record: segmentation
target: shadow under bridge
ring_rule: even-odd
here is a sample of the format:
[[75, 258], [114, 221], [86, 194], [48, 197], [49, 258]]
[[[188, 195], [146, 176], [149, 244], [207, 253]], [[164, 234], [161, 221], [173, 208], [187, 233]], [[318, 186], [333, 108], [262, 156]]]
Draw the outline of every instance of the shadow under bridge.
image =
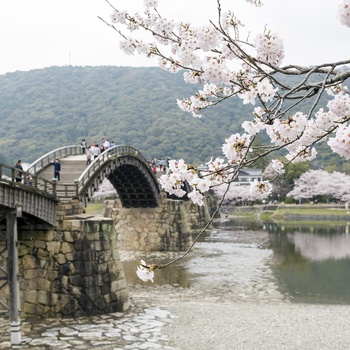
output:
[[160, 191], [158, 181], [146, 159], [142, 156], [140, 152], [129, 146], [115, 146], [104, 152], [88, 166], [77, 181], [78, 185], [78, 197], [85, 203], [92, 198], [93, 193], [97, 191], [100, 183], [106, 178], [109, 180], [116, 190], [123, 206], [127, 208], [138, 207], [158, 207], [160, 199]]

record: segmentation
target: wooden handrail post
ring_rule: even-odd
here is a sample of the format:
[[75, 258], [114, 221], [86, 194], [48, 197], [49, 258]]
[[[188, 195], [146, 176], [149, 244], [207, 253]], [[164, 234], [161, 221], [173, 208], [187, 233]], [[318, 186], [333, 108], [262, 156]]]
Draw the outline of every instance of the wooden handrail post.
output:
[[75, 194], [76, 198], [79, 198], [79, 180], [77, 179], [74, 180], [75, 188]]
[[53, 178], [52, 181], [52, 193], [54, 197], [57, 197], [57, 181], [59, 181], [55, 178]]

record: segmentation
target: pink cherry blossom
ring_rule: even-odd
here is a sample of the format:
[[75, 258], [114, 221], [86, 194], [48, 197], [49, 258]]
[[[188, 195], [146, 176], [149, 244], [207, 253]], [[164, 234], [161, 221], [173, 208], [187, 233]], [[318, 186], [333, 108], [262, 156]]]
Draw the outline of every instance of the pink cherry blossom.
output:
[[144, 260], [141, 260], [141, 263], [138, 267], [137, 265], [137, 269], [136, 273], [139, 278], [143, 281], [146, 282], [149, 280], [152, 282], [154, 282], [154, 272], [152, 269], [152, 267], [147, 265]]
[[237, 134], [232, 135], [224, 141], [226, 141], [226, 142], [222, 147], [223, 152], [227, 159], [232, 162], [237, 162], [239, 161], [245, 156], [248, 149], [250, 143], [250, 139], [249, 135], [245, 134], [241, 135], [237, 133]]
[[200, 205], [198, 206], [202, 206], [204, 205], [203, 196], [198, 190], [194, 190], [188, 194], [188, 196], [192, 201], [194, 203]]
[[260, 34], [256, 37], [255, 42], [257, 53], [257, 59], [268, 64], [276, 66], [280, 66], [284, 57], [284, 47], [282, 39], [276, 33], [272, 33], [268, 31], [262, 34]]
[[[172, 73], [176, 73], [182, 70], [185, 81], [191, 84], [200, 84], [200, 88], [192, 95], [176, 101], [180, 108], [198, 118], [202, 118], [202, 111], [208, 108], [212, 108], [226, 99], [238, 97], [243, 104], [257, 106], [242, 124], [245, 133], [228, 135], [222, 147], [224, 159], [218, 157], [207, 162], [208, 170], [202, 175], [182, 159], [170, 161], [170, 172], [160, 178], [160, 184], [165, 191], [182, 197], [185, 193], [183, 186], [184, 182], [190, 183], [191, 188], [189, 198], [198, 204], [203, 205], [203, 194], [213, 187], [234, 180], [242, 166], [254, 164], [256, 159], [277, 151], [284, 151], [286, 162], [309, 161], [317, 156], [318, 143], [328, 139], [328, 144], [333, 151], [346, 158], [350, 159], [350, 96], [349, 89], [342, 85], [350, 75], [350, 70], [343, 68], [350, 64], [350, 60], [304, 67], [294, 64], [282, 67], [285, 51], [283, 40], [276, 31], [265, 29], [257, 35], [254, 40], [240, 38], [240, 31], [244, 26], [237, 12], [229, 9], [223, 9], [219, 0], [220, 10], [215, 20], [203, 22], [202, 26], [195, 26], [186, 22], [178, 22], [161, 15], [158, 6], [159, 0], [144, 0], [144, 11], [133, 14], [123, 10], [116, 9], [111, 17], [112, 28], [120, 35], [121, 41], [120, 46], [127, 55], [140, 54], [149, 57], [158, 57], [160, 67]], [[338, 9], [338, 17], [343, 25], [350, 27], [350, 0], [343, 0]], [[255, 144], [254, 139], [261, 133], [266, 133], [270, 139], [270, 144], [256, 149], [254, 153], [249, 153]], [[263, 182], [259, 185], [251, 186], [250, 191], [255, 191], [258, 197], [269, 192], [270, 184]], [[278, 75], [301, 77], [297, 83], [285, 84]], [[329, 100], [325, 109], [317, 109], [321, 97], [326, 96], [325, 91], [328, 95]], [[277, 172], [283, 172], [284, 167], [282, 163], [274, 161], [274, 166]], [[245, 0], [258, 7], [262, 5], [261, 0]], [[301, 104], [308, 99], [311, 106], [306, 112]], [[138, 37], [139, 31], [144, 31], [146, 36]]]
[[341, 156], [345, 157], [346, 159], [350, 159], [350, 126], [344, 125], [340, 125], [342, 126], [339, 126], [337, 131], [335, 137], [329, 139], [328, 144], [334, 152], [339, 154]]
[[342, 24], [348, 27], [350, 27], [350, 0], [344, 0], [342, 4], [339, 5], [338, 10], [338, 16]]
[[285, 172], [284, 166], [282, 162], [278, 160], [274, 159], [271, 163], [272, 163], [272, 167], [277, 173], [282, 174]]
[[256, 198], [254, 199], [263, 199], [267, 197], [271, 194], [272, 190], [272, 185], [267, 181], [262, 181], [254, 180], [250, 185], [249, 190], [250, 194]]
[[350, 197], [350, 176], [343, 173], [337, 172], [330, 173], [323, 170], [311, 170], [302, 174], [299, 178], [295, 180], [293, 190], [286, 195], [296, 199], [311, 199], [316, 196], [328, 196], [340, 200], [349, 201]]
[[264, 4], [260, 1], [262, 0], [246, 0], [246, 2], [253, 4], [258, 7], [262, 6]]

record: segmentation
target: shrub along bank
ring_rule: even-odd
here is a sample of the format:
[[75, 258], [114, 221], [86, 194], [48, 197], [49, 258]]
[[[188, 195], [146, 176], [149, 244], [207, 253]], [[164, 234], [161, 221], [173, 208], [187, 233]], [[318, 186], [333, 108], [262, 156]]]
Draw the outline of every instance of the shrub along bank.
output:
[[244, 220], [250, 220], [254, 219], [256, 220], [280, 222], [285, 221], [350, 221], [350, 211], [343, 205], [302, 205], [304, 204], [296, 205], [287, 205], [283, 204], [279, 205], [267, 206], [259, 205], [248, 207], [231, 207], [225, 208], [223, 216], [227, 213], [229, 218]]

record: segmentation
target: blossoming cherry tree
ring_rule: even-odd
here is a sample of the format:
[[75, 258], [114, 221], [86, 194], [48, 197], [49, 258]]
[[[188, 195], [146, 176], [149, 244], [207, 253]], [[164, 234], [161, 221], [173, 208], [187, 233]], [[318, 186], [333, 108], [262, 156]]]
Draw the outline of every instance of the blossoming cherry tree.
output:
[[[179, 197], [184, 196], [183, 183], [187, 181], [193, 190], [187, 195], [195, 204], [204, 205], [203, 196], [210, 188], [224, 187], [222, 193], [224, 197], [242, 167], [253, 165], [259, 158], [279, 152], [284, 151], [285, 161], [273, 160], [273, 166], [278, 173], [282, 173], [290, 162], [310, 161], [317, 156], [317, 144], [326, 140], [332, 151], [350, 160], [350, 102], [349, 89], [342, 84], [350, 77], [350, 59], [305, 67], [295, 64], [282, 65], [285, 55], [284, 41], [277, 33], [266, 28], [252, 40], [240, 38], [240, 32], [244, 24], [231, 9], [223, 9], [220, 0], [216, 0], [217, 6], [217, 20], [199, 27], [183, 21], [177, 22], [162, 16], [158, 6], [161, 0], [143, 0], [144, 11], [133, 14], [117, 8], [107, 1], [113, 9], [110, 22], [104, 21], [120, 35], [120, 48], [128, 55], [137, 53], [149, 57], [158, 57], [160, 67], [172, 73], [183, 72], [184, 81], [191, 84], [200, 84], [201, 88], [192, 96], [177, 101], [178, 107], [198, 118], [202, 118], [201, 111], [210, 108], [227, 99], [238, 98], [245, 104], [252, 106], [251, 118], [242, 124], [243, 134], [235, 133], [224, 140], [222, 148], [223, 155], [214, 157], [207, 162], [208, 171], [200, 172], [182, 160], [171, 160], [169, 172], [161, 177], [160, 183], [164, 190]], [[267, 182], [253, 182], [250, 186], [250, 194], [263, 198], [271, 193], [271, 185]], [[343, 0], [338, 6], [338, 16], [341, 23], [350, 28], [350, 0]], [[255, 145], [255, 138], [263, 132], [269, 137], [269, 144], [262, 147]], [[327, 109], [318, 108], [320, 98], [328, 95]], [[282, 76], [297, 77], [297, 83], [286, 84]], [[245, 0], [258, 8], [263, 5], [262, 0]], [[311, 101], [311, 106], [306, 110], [302, 103], [306, 100]], [[138, 33], [143, 32], [150, 34], [149, 40]]]

